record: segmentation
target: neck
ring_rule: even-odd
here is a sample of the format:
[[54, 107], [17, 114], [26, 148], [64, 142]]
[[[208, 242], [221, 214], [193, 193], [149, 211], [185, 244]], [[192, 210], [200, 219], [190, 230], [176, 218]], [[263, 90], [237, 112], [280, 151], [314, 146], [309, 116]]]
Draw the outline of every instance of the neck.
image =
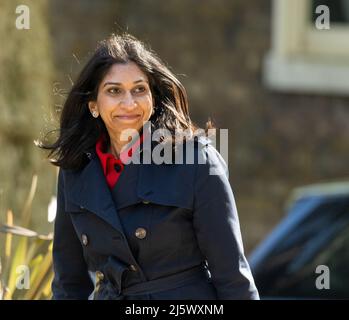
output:
[[113, 154], [115, 157], [119, 158], [119, 156], [123, 147], [129, 143], [131, 142], [133, 137], [130, 136], [128, 141], [121, 140], [120, 137], [120, 133], [116, 133], [112, 134], [109, 133], [110, 139], [110, 144], [108, 150], [108, 152]]

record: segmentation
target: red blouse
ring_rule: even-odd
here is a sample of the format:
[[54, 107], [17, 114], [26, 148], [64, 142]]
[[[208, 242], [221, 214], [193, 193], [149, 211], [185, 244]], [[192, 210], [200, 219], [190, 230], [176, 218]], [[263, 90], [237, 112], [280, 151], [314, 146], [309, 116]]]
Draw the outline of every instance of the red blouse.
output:
[[139, 147], [143, 140], [143, 133], [132, 145], [130, 148], [120, 153], [120, 158], [115, 158], [114, 154], [104, 152], [105, 148], [105, 143], [106, 141], [104, 136], [101, 136], [98, 140], [95, 148], [103, 169], [103, 172], [106, 178], [109, 188], [113, 188], [118, 180], [124, 168], [125, 163], [127, 159], [131, 157], [134, 150]]

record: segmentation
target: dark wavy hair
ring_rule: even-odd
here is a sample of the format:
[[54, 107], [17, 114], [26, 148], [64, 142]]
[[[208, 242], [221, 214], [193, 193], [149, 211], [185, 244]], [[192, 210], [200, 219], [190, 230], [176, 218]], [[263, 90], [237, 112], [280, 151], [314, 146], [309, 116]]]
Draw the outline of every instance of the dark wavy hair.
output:
[[[99, 43], [94, 53], [82, 70], [72, 87], [64, 104], [60, 118], [59, 135], [57, 140], [51, 144], [46, 144], [42, 141], [36, 142], [37, 146], [43, 149], [50, 150], [48, 157], [51, 163], [64, 169], [79, 170], [83, 168], [87, 161], [85, 151], [94, 147], [100, 135], [104, 134], [109, 139], [109, 135], [101, 117], [93, 118], [88, 107], [88, 102], [96, 100], [100, 83], [111, 67], [117, 63], [126, 63], [132, 60], [147, 75], [154, 100], [154, 113], [150, 119], [152, 129], [167, 129], [174, 136], [176, 131], [184, 130], [193, 132], [199, 128], [191, 121], [188, 110], [188, 103], [186, 90], [178, 79], [152, 50], [139, 40], [129, 34], [125, 33], [120, 35], [113, 35]], [[210, 121], [206, 124], [206, 130], [213, 127]]]

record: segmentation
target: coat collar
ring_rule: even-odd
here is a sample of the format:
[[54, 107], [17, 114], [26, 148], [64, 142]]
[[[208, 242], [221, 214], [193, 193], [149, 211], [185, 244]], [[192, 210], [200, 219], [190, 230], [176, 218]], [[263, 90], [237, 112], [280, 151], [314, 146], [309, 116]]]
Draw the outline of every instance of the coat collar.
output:
[[[84, 151], [89, 160], [85, 167], [81, 170], [77, 172], [65, 170], [65, 185], [66, 205], [69, 206], [66, 211], [80, 211], [85, 209], [97, 215], [108, 223], [118, 231], [123, 232], [122, 225], [117, 211], [121, 206], [116, 207], [113, 199], [112, 192], [108, 186], [99, 158], [94, 148]], [[150, 201], [149, 196], [153, 195], [152, 186], [151, 181], [155, 182], [152, 174], [147, 173], [148, 170], [153, 171], [150, 167], [157, 166], [154, 164], [140, 164], [138, 168], [138, 175], [137, 192], [130, 195], [126, 202], [129, 204], [145, 201]], [[157, 143], [152, 142], [151, 150]]]
[[[138, 179], [136, 192], [130, 192], [129, 199], [125, 199], [128, 205], [145, 201], [167, 206], [172, 206], [184, 208], [191, 210], [193, 207], [193, 197], [194, 171], [192, 165], [159, 165], [153, 163], [149, 164], [129, 164], [138, 166], [137, 171]], [[65, 187], [66, 203], [73, 203], [76, 209], [70, 210], [67, 208], [67, 211], [81, 211], [81, 209], [85, 209], [97, 215], [117, 230], [123, 232], [122, 225], [117, 211], [123, 207], [123, 204], [116, 206], [113, 199], [112, 193], [107, 184], [100, 161], [96, 153], [95, 149], [90, 149], [85, 152], [89, 159], [89, 161], [83, 169], [77, 172], [65, 171]], [[152, 141], [150, 149], [141, 150], [142, 153], [151, 152], [158, 143]], [[172, 170], [169, 171], [169, 166], [173, 166]]]
[[65, 185], [66, 203], [72, 203], [76, 205], [81, 209], [86, 209], [96, 214], [116, 229], [121, 231], [121, 224], [117, 214], [105, 176], [104, 176], [102, 167], [94, 150], [89, 151], [90, 162], [82, 170], [77, 173], [70, 172], [66, 172], [65, 177]]

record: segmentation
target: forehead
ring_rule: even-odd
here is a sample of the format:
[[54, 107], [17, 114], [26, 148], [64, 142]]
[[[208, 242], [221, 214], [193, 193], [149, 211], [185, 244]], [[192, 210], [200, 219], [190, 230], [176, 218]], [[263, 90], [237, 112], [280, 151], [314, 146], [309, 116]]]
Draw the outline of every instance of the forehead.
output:
[[105, 76], [102, 82], [102, 84], [105, 82], [112, 82], [129, 83], [133, 83], [134, 81], [141, 80], [147, 81], [148, 79], [146, 74], [140, 69], [136, 63], [132, 62], [128, 62], [124, 64], [118, 63], [113, 65], [109, 70]]

